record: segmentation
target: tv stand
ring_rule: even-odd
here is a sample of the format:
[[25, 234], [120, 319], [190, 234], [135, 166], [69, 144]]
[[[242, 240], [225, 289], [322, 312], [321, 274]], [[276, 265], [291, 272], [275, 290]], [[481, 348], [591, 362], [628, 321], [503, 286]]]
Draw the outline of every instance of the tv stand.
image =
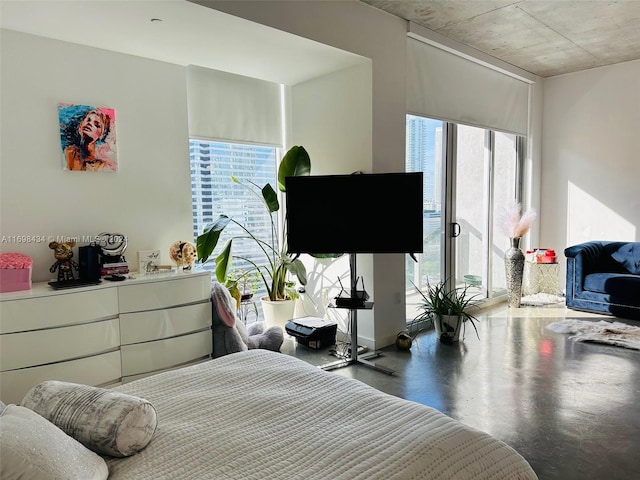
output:
[[[357, 314], [358, 310], [369, 310], [373, 308], [374, 302], [360, 302], [354, 301], [353, 305], [347, 306], [332, 305], [333, 308], [345, 308], [349, 310], [349, 321], [351, 348], [348, 354], [336, 352], [336, 356], [342, 359], [320, 366], [325, 370], [332, 370], [352, 365], [362, 365], [367, 367], [389, 375], [393, 375], [394, 371], [385, 367], [374, 364], [370, 359], [379, 357], [381, 353], [375, 352], [369, 353], [364, 356], [359, 356], [358, 351], [357, 326]], [[357, 275], [356, 274], [356, 254], [351, 252], [350, 259], [351, 292], [356, 292]]]

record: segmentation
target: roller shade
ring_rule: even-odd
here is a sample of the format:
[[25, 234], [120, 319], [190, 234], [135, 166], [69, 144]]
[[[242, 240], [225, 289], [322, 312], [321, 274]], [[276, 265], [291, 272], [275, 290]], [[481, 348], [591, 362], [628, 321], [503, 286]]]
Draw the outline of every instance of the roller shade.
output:
[[529, 85], [525, 82], [441, 49], [412, 38], [408, 38], [407, 59], [407, 111], [411, 114], [509, 132], [523, 135], [527, 135], [528, 115], [528, 95]]
[[191, 137], [226, 140], [275, 145], [282, 145], [280, 84], [191, 65], [187, 68], [187, 85], [189, 132]]

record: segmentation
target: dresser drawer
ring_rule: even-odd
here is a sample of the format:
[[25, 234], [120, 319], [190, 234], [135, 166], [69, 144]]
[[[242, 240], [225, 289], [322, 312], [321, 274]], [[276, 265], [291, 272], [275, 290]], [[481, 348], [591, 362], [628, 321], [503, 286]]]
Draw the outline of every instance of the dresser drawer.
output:
[[118, 313], [118, 294], [116, 288], [104, 288], [83, 292], [56, 293], [55, 295], [4, 301], [0, 302], [0, 334], [33, 330], [68, 325], [96, 320], [116, 317]]
[[198, 359], [198, 360], [184, 364], [177, 365], [170, 368], [159, 370], [149, 373], [145, 373], [141, 374], [122, 377], [121, 384], [127, 383], [156, 374], [174, 370], [185, 367], [194, 365], [208, 361], [212, 359], [207, 357], [207, 358]]
[[122, 368], [122, 376], [127, 376], [153, 372], [193, 361], [211, 354], [212, 350], [212, 333], [210, 329], [204, 331], [172, 338], [132, 345], [125, 345], [121, 346]]
[[210, 298], [211, 280], [209, 272], [203, 275], [190, 274], [178, 275], [167, 280], [161, 281], [119, 286], [118, 291], [120, 313], [127, 313], [158, 309], [201, 302]]
[[2, 372], [0, 374], [0, 399], [7, 404], [11, 403], [18, 404], [31, 387], [45, 380], [54, 380], [93, 385], [103, 385], [119, 383], [121, 376], [121, 363], [119, 350], [80, 359], [67, 361], [53, 364]]
[[203, 303], [161, 310], [133, 313], [124, 313], [120, 315], [120, 325], [121, 343], [125, 345], [176, 336], [209, 328], [211, 324], [211, 302]]
[[0, 335], [0, 369], [4, 371], [62, 361], [118, 349], [120, 345], [119, 323], [117, 318], [113, 319], [58, 328]]

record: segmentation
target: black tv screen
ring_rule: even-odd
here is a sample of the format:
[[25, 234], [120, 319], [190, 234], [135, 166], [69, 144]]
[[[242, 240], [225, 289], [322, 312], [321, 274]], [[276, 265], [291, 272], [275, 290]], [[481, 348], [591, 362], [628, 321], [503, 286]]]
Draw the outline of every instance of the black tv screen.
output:
[[285, 181], [286, 195], [286, 227], [288, 252], [294, 254], [308, 253], [315, 254], [372, 253], [419, 253], [423, 251], [423, 174], [419, 173], [400, 173], [333, 175], [287, 177]]

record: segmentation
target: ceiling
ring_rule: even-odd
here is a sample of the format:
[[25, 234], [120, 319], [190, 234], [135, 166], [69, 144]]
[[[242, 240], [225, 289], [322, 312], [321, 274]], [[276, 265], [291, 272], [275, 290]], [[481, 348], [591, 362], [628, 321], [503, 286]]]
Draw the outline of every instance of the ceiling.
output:
[[112, 0], [82, 0], [78, 1], [48, 0], [0, 0], [0, 20], [2, 28], [185, 66], [196, 65], [289, 85], [293, 85], [319, 76], [367, 61], [364, 57], [234, 16], [184, 0], [140, 0], [136, 1]]
[[[0, 22], [4, 28], [183, 65], [193, 64], [287, 84], [293, 84], [361, 62], [362, 57], [186, 1], [148, 1], [96, 0], [89, 1], [35, 0], [0, 0]], [[437, 33], [541, 77], [547, 77], [632, 60], [640, 59], [640, 0], [359, 0], [364, 3], [413, 22]]]
[[365, 3], [417, 24], [470, 47], [541, 77], [549, 77], [622, 62], [640, 59], [640, 0], [396, 0], [360, 0]]

